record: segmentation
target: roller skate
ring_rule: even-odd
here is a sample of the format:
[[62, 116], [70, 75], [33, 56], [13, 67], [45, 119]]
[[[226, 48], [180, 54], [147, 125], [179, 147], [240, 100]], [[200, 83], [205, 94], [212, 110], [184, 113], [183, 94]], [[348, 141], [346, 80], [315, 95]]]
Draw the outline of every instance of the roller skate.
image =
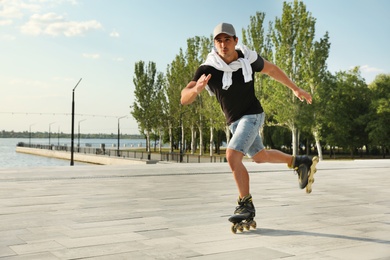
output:
[[299, 187], [302, 189], [306, 188], [306, 193], [311, 193], [312, 191], [312, 185], [314, 182], [314, 175], [317, 171], [316, 166], [319, 161], [318, 157], [316, 156], [312, 158], [309, 157], [305, 155], [303, 156], [295, 156], [293, 157], [293, 161], [292, 168], [297, 172], [298, 176]]
[[251, 226], [254, 229], [256, 229], [256, 221], [254, 220], [255, 214], [255, 208], [252, 201], [252, 197], [253, 196], [249, 195], [241, 199], [240, 197], [238, 200], [238, 205], [235, 210], [234, 215], [232, 215], [228, 220], [233, 223], [232, 224], [231, 230], [234, 234], [238, 231], [243, 232], [245, 228], [247, 230], [249, 230]]

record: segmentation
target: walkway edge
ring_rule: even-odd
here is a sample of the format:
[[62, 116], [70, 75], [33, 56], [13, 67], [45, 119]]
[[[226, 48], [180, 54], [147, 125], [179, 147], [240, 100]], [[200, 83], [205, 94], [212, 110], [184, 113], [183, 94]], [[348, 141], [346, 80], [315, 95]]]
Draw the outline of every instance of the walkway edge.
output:
[[[152, 162], [145, 160], [122, 158], [111, 157], [96, 155], [84, 154], [78, 153], [74, 153], [74, 160], [80, 162], [95, 164], [104, 165], [122, 165], [143, 164], [147, 164]], [[23, 147], [16, 147], [16, 152], [35, 155], [53, 158], [69, 160], [71, 156], [70, 152], [67, 152], [51, 150], [39, 149]]]

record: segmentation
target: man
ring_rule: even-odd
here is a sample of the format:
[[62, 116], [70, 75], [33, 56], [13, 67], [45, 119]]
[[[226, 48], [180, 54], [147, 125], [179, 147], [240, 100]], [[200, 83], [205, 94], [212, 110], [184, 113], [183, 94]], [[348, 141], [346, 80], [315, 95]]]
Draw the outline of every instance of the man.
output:
[[[214, 38], [214, 47], [204, 63], [198, 68], [193, 79], [181, 92], [181, 104], [186, 105], [194, 102], [199, 93], [206, 88], [210, 94], [215, 95], [221, 106], [233, 136], [228, 145], [226, 152], [226, 157], [235, 179], [239, 194], [238, 205], [234, 214], [243, 214], [252, 220], [255, 215], [255, 210], [250, 193], [249, 175], [242, 161], [245, 153], [258, 163], [285, 163], [291, 168], [297, 170], [301, 189], [305, 188], [308, 182], [308, 172], [312, 163], [311, 159], [306, 156], [300, 156], [294, 157], [277, 150], [266, 150], [259, 134], [259, 129], [263, 125], [265, 116], [261, 104], [255, 95], [254, 86], [254, 73], [259, 72], [266, 74], [291, 89], [296, 97], [302, 101], [306, 100], [308, 104], [312, 103], [312, 96], [295, 85], [280, 68], [262, 58], [254, 51], [249, 50], [246, 46], [238, 45], [238, 40], [233, 25], [226, 23], [221, 23], [215, 27], [213, 34]], [[306, 165], [306, 170], [301, 170], [302, 165]]]

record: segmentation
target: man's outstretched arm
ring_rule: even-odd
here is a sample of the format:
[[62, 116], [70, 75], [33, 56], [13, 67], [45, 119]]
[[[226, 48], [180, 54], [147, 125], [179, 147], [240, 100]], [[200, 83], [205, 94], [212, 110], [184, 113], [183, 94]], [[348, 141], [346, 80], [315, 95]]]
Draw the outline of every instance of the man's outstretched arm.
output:
[[302, 101], [306, 100], [307, 103], [310, 104], [312, 103], [312, 96], [308, 93], [302, 89], [297, 86], [296, 85], [279, 67], [265, 60], [264, 61], [264, 67], [262, 71], [261, 72], [271, 77], [277, 81], [291, 89], [296, 97], [297, 97]]

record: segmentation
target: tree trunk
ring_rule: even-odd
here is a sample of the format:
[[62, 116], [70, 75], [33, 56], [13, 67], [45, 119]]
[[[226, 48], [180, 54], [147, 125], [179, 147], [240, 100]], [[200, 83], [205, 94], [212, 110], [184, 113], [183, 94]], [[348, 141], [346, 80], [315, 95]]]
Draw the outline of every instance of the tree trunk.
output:
[[180, 150], [179, 152], [182, 153], [184, 153], [184, 149], [185, 149], [184, 145], [184, 141], [185, 137], [184, 134], [185, 134], [184, 130], [184, 126], [182, 122], [181, 127], [181, 139], [180, 143], [181, 141]]
[[159, 129], [159, 151], [161, 154], [162, 150], [162, 131], [163, 130]]
[[323, 160], [322, 145], [321, 147], [319, 132], [316, 128], [316, 130], [313, 130], [313, 135], [315, 139], [317, 149], [319, 160]]
[[204, 146], [203, 141], [203, 118], [201, 114], [200, 113], [200, 118], [199, 122], [200, 120], [199, 127], [199, 155], [202, 156], [203, 154], [204, 147], [202, 146]]
[[170, 152], [173, 153], [173, 136], [172, 129], [172, 125], [169, 125], [169, 136], [170, 148]]
[[150, 150], [150, 133], [148, 130], [146, 133], [146, 150], [149, 154]]
[[210, 130], [210, 157], [214, 156], [213, 155], [213, 147], [214, 139], [213, 126], [212, 121], [211, 119]]
[[196, 134], [195, 127], [193, 124], [191, 127], [191, 154], [194, 155], [195, 153], [196, 147], [195, 149], [196, 143]]
[[293, 154], [291, 155], [296, 156], [298, 155], [299, 139], [299, 131], [298, 129], [294, 127], [291, 131], [292, 131], [292, 146]]
[[203, 130], [200, 126], [199, 131], [199, 155], [203, 155], [204, 151], [203, 153], [204, 148], [203, 137]]
[[225, 131], [227, 143], [228, 145], [230, 141], [231, 133], [229, 127], [230, 126], [226, 126], [225, 129]]

